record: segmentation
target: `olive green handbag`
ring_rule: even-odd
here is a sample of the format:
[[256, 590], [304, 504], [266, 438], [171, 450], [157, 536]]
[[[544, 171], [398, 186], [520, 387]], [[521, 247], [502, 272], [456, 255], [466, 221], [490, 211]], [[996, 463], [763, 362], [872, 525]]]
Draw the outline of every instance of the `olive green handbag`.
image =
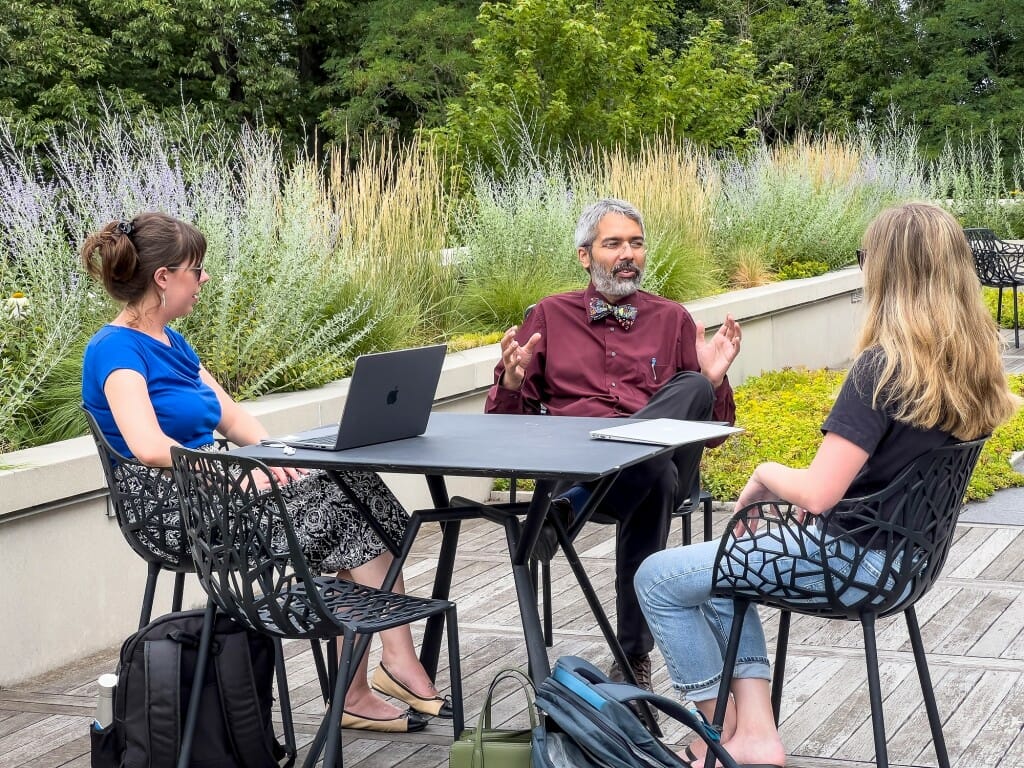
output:
[[[448, 768], [531, 768], [532, 738], [540, 729], [534, 697], [534, 688], [531, 680], [521, 671], [509, 668], [501, 670], [495, 677], [490, 685], [479, 716], [476, 728], [464, 731], [460, 738], [451, 745]], [[491, 702], [496, 686], [503, 680], [513, 680], [519, 684], [525, 696], [531, 728], [521, 730], [493, 729], [491, 725]]]

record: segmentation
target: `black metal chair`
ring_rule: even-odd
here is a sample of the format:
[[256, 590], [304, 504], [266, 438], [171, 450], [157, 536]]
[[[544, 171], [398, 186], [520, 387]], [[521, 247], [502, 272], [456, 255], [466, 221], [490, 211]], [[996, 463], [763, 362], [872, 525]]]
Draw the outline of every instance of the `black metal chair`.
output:
[[[885, 768], [888, 763], [875, 634], [875, 619], [902, 612], [906, 621], [940, 768], [950, 767], [914, 604], [936, 583], [952, 543], [967, 484], [986, 438], [937, 448], [916, 460], [884, 489], [866, 497], [844, 499], [822, 519], [808, 517], [803, 524], [798, 523], [792, 506], [783, 502], [764, 502], [746, 507], [733, 516], [719, 545], [714, 572], [713, 595], [735, 600], [735, 611], [716, 708], [715, 724], [723, 723], [744, 616], [750, 603], [781, 609], [771, 699], [777, 724], [779, 716], [791, 614], [797, 613], [862, 623], [877, 766]], [[825, 525], [842, 523], [842, 532], [829, 528], [829, 535], [861, 543], [857, 556], [846, 559], [825, 546]], [[881, 575], [876, 580], [859, 573], [864, 547], [887, 553]], [[744, 537], [744, 521], [757, 519], [756, 541], [768, 544], [763, 550], [781, 554], [752, 559], [751, 539], [746, 539], [743, 548], [736, 546], [738, 537]], [[808, 548], [819, 548], [817, 557], [807, 557]], [[799, 560], [799, 576], [791, 565]], [[757, 588], [749, 584], [763, 579]]]
[[101, 461], [113, 509], [121, 531], [128, 544], [149, 566], [139, 625], [140, 629], [150, 621], [157, 580], [162, 570], [175, 574], [172, 602], [172, 611], [179, 611], [181, 607], [185, 574], [195, 570], [182, 523], [173, 477], [168, 470], [146, 466], [135, 459], [126, 457], [113, 448], [103, 434], [93, 416], [83, 407]]
[[991, 229], [983, 228], [965, 228], [964, 232], [973, 254], [977, 274], [982, 285], [998, 289], [997, 310], [997, 323], [1001, 321], [1003, 289], [1010, 288], [1012, 292], [1015, 347], [1019, 348], [1019, 330], [1017, 289], [1024, 285], [1024, 244], [1008, 243], [997, 238]]
[[311, 767], [324, 751], [324, 765], [341, 766], [340, 723], [345, 697], [357, 657], [356, 638], [443, 614], [447, 629], [455, 737], [460, 736], [463, 726], [461, 675], [455, 604], [448, 601], [421, 598], [374, 589], [334, 577], [312, 575], [293, 530], [280, 490], [266, 466], [255, 460], [225, 454], [172, 448], [173, 473], [179, 490], [189, 541], [201, 584], [219, 609], [246, 626], [276, 638], [320, 640], [343, 637], [341, 660], [330, 704], [304, 764]]

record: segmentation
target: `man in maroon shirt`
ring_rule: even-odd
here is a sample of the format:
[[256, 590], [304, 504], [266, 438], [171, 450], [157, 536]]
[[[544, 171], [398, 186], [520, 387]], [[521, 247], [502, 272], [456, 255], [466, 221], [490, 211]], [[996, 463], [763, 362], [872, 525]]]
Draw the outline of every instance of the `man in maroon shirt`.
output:
[[[486, 402], [487, 413], [542, 413], [573, 416], [706, 419], [734, 422], [735, 408], [726, 372], [740, 350], [740, 326], [729, 316], [710, 340], [681, 304], [639, 290], [645, 266], [645, 232], [641, 215], [631, 203], [605, 198], [584, 209], [576, 228], [577, 258], [591, 276], [587, 289], [549, 296], [538, 303], [520, 327], [509, 328], [501, 342], [502, 358], [495, 368], [495, 381]], [[666, 547], [672, 513], [694, 485], [703, 446], [683, 446], [674, 452], [624, 470], [605, 496], [598, 513], [619, 521], [616, 551], [617, 635], [638, 682], [650, 689], [650, 651], [654, 644], [633, 589], [633, 575], [647, 556]], [[622, 671], [613, 665], [610, 677], [623, 680]]]

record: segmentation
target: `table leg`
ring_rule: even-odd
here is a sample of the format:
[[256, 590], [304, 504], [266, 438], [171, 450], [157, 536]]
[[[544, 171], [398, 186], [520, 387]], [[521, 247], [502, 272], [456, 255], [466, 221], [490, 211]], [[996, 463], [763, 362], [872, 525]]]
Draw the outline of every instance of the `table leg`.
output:
[[521, 526], [515, 516], [510, 516], [504, 521], [509, 551], [512, 555], [512, 567], [529, 662], [529, 674], [535, 683], [539, 684], [550, 675], [551, 671], [538, 609], [535, 584], [530, 574], [529, 559], [548, 512], [555, 483], [549, 480], [537, 480], [534, 493], [524, 522]]
[[[445, 600], [449, 598], [461, 523], [457, 521], [440, 522], [442, 530], [442, 541], [436, 570], [432, 598]], [[444, 634], [444, 614], [438, 614], [427, 619], [420, 654], [420, 661], [431, 680], [435, 678], [439, 656]], [[450, 502], [444, 478], [438, 475], [427, 475], [426, 480], [435, 509], [441, 509], [449, 506]]]
[[[612, 654], [622, 670], [627, 681], [635, 685], [637, 683], [616, 635], [615, 631], [607, 617], [572, 542], [576, 535], [594, 512], [616, 476], [605, 477], [595, 488], [594, 492], [578, 519], [574, 520], [568, 532], [558, 519], [552, 519], [561, 548], [594, 617], [598, 624]], [[648, 705], [644, 702], [640, 702], [639, 710], [641, 717], [649, 731], [656, 736], [660, 736], [661, 732]]]

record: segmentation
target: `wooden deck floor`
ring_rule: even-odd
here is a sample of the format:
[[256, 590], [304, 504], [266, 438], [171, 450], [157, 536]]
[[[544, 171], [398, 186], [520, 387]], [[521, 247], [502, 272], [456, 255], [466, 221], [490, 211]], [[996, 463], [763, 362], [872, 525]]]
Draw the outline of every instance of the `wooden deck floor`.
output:
[[[974, 523], [961, 525], [945, 573], [937, 587], [919, 603], [919, 615], [950, 752], [954, 766], [1024, 766], [1024, 533], [1020, 527]], [[870, 765], [873, 749], [859, 624], [794, 618], [781, 728], [793, 768]], [[66, 670], [0, 692], [0, 768], [89, 766], [87, 730], [94, 707], [94, 679], [115, 666], [116, 648]], [[501, 540], [487, 523], [472, 523], [465, 527], [454, 582], [454, 599], [458, 602], [467, 714], [475, 717], [489, 680], [503, 666], [526, 666], [513, 586]], [[879, 626], [881, 669], [891, 762], [898, 766], [936, 766], [905, 627], [890, 619]], [[381, 737], [345, 731], [345, 759], [348, 766], [446, 766], [450, 734], [443, 721], [434, 721], [424, 733]], [[556, 638], [550, 656], [576, 653], [604, 667], [611, 659], [563, 561], [554, 560]], [[286, 645], [297, 731], [303, 745], [311, 739], [322, 710], [310, 654], [304, 643]], [[613, 553], [611, 527], [591, 525], [584, 532], [578, 548], [606, 605], [612, 604]], [[432, 579], [438, 534], [423, 535], [405, 571], [411, 590], [425, 594]], [[497, 703], [494, 717], [500, 722], [514, 720], [522, 707], [513, 695]], [[664, 668], [655, 654], [655, 690], [670, 690]], [[665, 735], [669, 743], [685, 743], [686, 729], [670, 728]], [[767, 612], [768, 637], [773, 637], [774, 617]], [[440, 685], [447, 685], [447, 666], [440, 673]]]
[[[984, 514], [971, 514], [972, 523], [962, 523], [942, 580], [917, 606], [951, 759], [955, 767], [1019, 768], [1024, 762], [1024, 513], [1020, 525], [984, 522]], [[791, 768], [831, 768], [873, 765], [873, 747], [859, 624], [793, 618], [781, 726]], [[458, 604], [467, 719], [476, 717], [489, 681], [503, 666], [526, 666], [526, 656], [503, 536], [485, 522], [464, 526], [452, 595]], [[89, 766], [88, 727], [93, 715], [95, 681], [99, 674], [115, 670], [117, 647], [70, 667], [0, 692], [0, 768]], [[898, 619], [880, 622], [878, 637], [890, 760], [895, 767], [936, 765], [905, 626]], [[397, 736], [344, 732], [345, 765], [372, 768], [383, 766], [446, 766], [451, 733], [443, 721], [435, 721], [423, 733]], [[563, 560], [557, 557], [552, 566], [556, 629], [551, 658], [575, 653], [605, 668], [611, 658]], [[309, 744], [323, 711], [310, 654], [304, 643], [287, 643], [289, 681], [300, 745]], [[613, 528], [593, 524], [585, 529], [576, 546], [605, 605], [613, 606]], [[411, 592], [429, 594], [440, 534], [424, 531], [404, 572]], [[521, 705], [514, 695], [500, 699], [493, 710], [496, 722], [522, 722]], [[1012, 348], [1012, 331], [1003, 331], [1011, 343], [1004, 360], [1009, 372], [1024, 372], [1024, 354]], [[666, 694], [671, 690], [660, 657], [655, 653], [654, 689]], [[666, 729], [666, 742], [684, 744], [689, 733], [679, 727]], [[771, 643], [776, 618], [766, 611], [766, 633]], [[447, 686], [446, 660], [443, 656], [438, 685]], [[715, 535], [720, 534], [723, 512], [716, 513]]]

